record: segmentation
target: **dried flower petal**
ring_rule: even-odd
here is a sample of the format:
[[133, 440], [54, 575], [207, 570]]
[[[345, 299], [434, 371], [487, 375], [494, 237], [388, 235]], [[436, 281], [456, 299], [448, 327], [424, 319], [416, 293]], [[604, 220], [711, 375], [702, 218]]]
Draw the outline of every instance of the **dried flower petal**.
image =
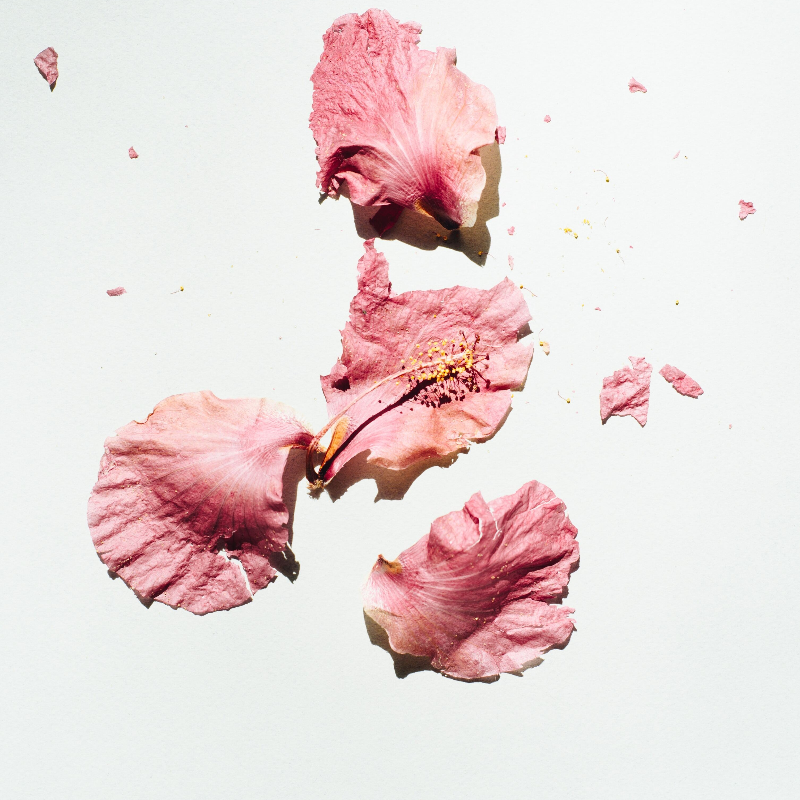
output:
[[130, 160], [131, 159], [136, 159], [139, 157], [138, 154], [133, 147], [130, 147], [128, 152]]
[[632, 77], [628, 84], [629, 91], [632, 93], [639, 92], [646, 93], [647, 91], [644, 85], [643, 85], [634, 78]]
[[699, 384], [682, 371], [675, 367], [667, 364], [659, 372], [673, 387], [679, 393], [685, 396], [696, 398], [704, 393]]
[[545, 115], [544, 120], [545, 123], [547, 123], [551, 122], [551, 118], [549, 114], [547, 115]]
[[107, 296], [120, 296], [123, 294], [127, 293], [125, 288], [122, 286], [106, 290]]
[[632, 415], [642, 427], [646, 424], [649, 406], [650, 382], [652, 367], [644, 358], [630, 357], [631, 366], [615, 371], [613, 375], [603, 379], [603, 386], [600, 396], [601, 419], [604, 424], [611, 415], [621, 416]]
[[383, 206], [391, 204], [430, 215], [448, 229], [473, 225], [486, 178], [477, 149], [494, 142], [497, 122], [494, 100], [488, 88], [474, 83], [455, 67], [455, 50], [440, 48], [434, 53], [418, 49], [420, 26], [413, 22], [401, 24], [385, 11], [371, 9], [362, 15], [350, 14], [338, 18], [324, 36], [324, 50], [313, 74], [314, 94], [310, 125], [317, 143], [317, 185], [323, 192], [336, 197], [346, 182], [351, 201], [362, 206]]
[[531, 317], [520, 289], [507, 278], [488, 291], [456, 286], [449, 289], [392, 294], [386, 257], [374, 249], [374, 240], [368, 240], [358, 267], [358, 292], [350, 305], [350, 319], [342, 332], [343, 353], [330, 374], [321, 378], [331, 420], [323, 433], [347, 417], [347, 436], [333, 454], [329, 452], [317, 475], [326, 482], [353, 456], [369, 450], [368, 461], [390, 469], [402, 469], [422, 459], [446, 456], [493, 435], [510, 410], [511, 390], [523, 385], [532, 356], [533, 342], [525, 338], [517, 340]]
[[58, 54], [52, 47], [48, 47], [37, 55], [34, 59], [34, 63], [42, 76], [50, 86], [52, 92], [59, 76], [57, 64]]
[[752, 214], [756, 213], [756, 209], [753, 207], [753, 203], [740, 200], [739, 203], [739, 219], [744, 220], [748, 216]]
[[98, 478], [89, 501], [88, 518], [93, 541], [102, 561], [141, 596], [200, 614], [239, 606], [277, 577], [269, 556], [283, 550], [287, 543], [289, 514], [283, 500], [283, 473], [291, 447], [306, 447], [313, 438], [288, 407], [258, 399], [221, 400], [208, 391], [174, 396], [159, 403], [144, 423], [131, 422], [107, 440]]
[[549, 649], [566, 645], [574, 628], [572, 609], [553, 604], [563, 598], [570, 574], [578, 562], [577, 530], [566, 516], [564, 503], [545, 485], [532, 480], [514, 494], [486, 503], [480, 493], [474, 494], [462, 509], [434, 520], [429, 533], [392, 562], [379, 557], [364, 588], [363, 599], [366, 613], [386, 631], [393, 651], [430, 658], [434, 668], [451, 677], [469, 680], [490, 678], [524, 668]]
[[497, 126], [495, 133], [495, 139], [498, 144], [504, 144], [506, 140], [507, 132], [505, 126]]
[[507, 229], [507, 233], [510, 235], [514, 235], [515, 233], [515, 226], [511, 226]]

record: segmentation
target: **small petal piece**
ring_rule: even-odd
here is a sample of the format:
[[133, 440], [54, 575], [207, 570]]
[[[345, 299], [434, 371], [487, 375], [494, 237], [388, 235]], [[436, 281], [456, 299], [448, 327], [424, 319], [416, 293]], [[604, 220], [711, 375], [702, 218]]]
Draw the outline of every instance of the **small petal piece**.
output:
[[678, 158], [680, 154], [680, 149], [679, 152], [678, 150], [674, 156], [673, 155], [673, 160], [677, 159]]
[[647, 91], [646, 87], [632, 77], [628, 84], [629, 91], [632, 93], [639, 92], [646, 93]]
[[510, 255], [508, 257], [508, 264], [510, 269], [513, 270], [514, 268], [514, 257]]
[[650, 386], [652, 367], [644, 358], [630, 357], [631, 366], [615, 371], [612, 376], [604, 378], [600, 398], [601, 419], [604, 424], [611, 415], [622, 416], [631, 415], [642, 427], [646, 424], [649, 406]]
[[277, 577], [269, 557], [287, 545], [289, 514], [283, 500], [283, 474], [291, 447], [307, 447], [313, 437], [286, 406], [259, 399], [220, 400], [210, 391], [173, 396], [159, 403], [144, 423], [131, 422], [106, 441], [98, 479], [89, 501], [88, 519], [94, 545], [102, 561], [140, 596], [199, 614], [240, 606]]
[[574, 628], [570, 609], [556, 604], [563, 598], [570, 574], [580, 559], [575, 529], [566, 515], [564, 505], [547, 486], [532, 480], [514, 494], [486, 503], [480, 492], [472, 496], [462, 510], [435, 519], [428, 534], [392, 562], [379, 557], [364, 588], [363, 600], [366, 613], [386, 631], [393, 651], [431, 659], [432, 666], [449, 677], [467, 680], [494, 678], [501, 673], [518, 671], [552, 648], [566, 645]]
[[679, 393], [685, 396], [696, 398], [704, 393], [699, 384], [682, 371], [675, 367], [667, 364], [659, 372], [673, 387]]
[[130, 159], [136, 159], [139, 157], [138, 154], [133, 147], [130, 147], [128, 153]]
[[756, 213], [756, 209], [753, 207], [753, 203], [740, 200], [739, 203], [739, 219], [744, 220], [748, 216], [752, 214]]
[[447, 456], [494, 434], [511, 408], [511, 391], [524, 385], [534, 346], [530, 338], [519, 338], [531, 318], [521, 290], [507, 278], [488, 291], [459, 286], [435, 291], [414, 291], [396, 295], [391, 290], [386, 257], [374, 249], [374, 240], [368, 240], [358, 267], [358, 292], [350, 305], [350, 319], [342, 333], [343, 353], [330, 374], [321, 378], [331, 420], [325, 430], [338, 425], [343, 415], [348, 418], [347, 435], [341, 447], [325, 459], [317, 476], [327, 482], [351, 457], [369, 450], [368, 461], [386, 468], [403, 469], [422, 459]]
[[413, 22], [401, 24], [387, 12], [371, 9], [361, 15], [349, 14], [338, 18], [323, 37], [324, 50], [312, 76], [314, 88], [310, 126], [317, 144], [317, 185], [326, 195], [337, 196], [345, 183], [352, 202], [362, 206], [398, 205], [431, 216], [448, 229], [473, 226], [486, 177], [478, 150], [494, 142], [498, 128], [494, 99], [488, 88], [474, 83], [455, 67], [455, 50], [440, 48], [434, 53], [417, 48], [421, 27]]
[[48, 83], [52, 92], [59, 76], [57, 64], [58, 54], [52, 47], [48, 47], [37, 55], [34, 59], [34, 63], [42, 76]]
[[120, 286], [115, 288], [109, 289], [107, 291], [107, 295], [112, 297], [119, 296], [123, 294], [127, 293], [124, 287]]
[[545, 115], [544, 120], [545, 123], [549, 123], [551, 122], [551, 118], [549, 114], [547, 115]]
[[506, 139], [507, 132], [505, 126], [498, 126], [495, 132], [495, 138], [498, 144], [504, 144]]
[[514, 235], [515, 233], [515, 228], [516, 227], [512, 226], [508, 228], [507, 231], [509, 235]]

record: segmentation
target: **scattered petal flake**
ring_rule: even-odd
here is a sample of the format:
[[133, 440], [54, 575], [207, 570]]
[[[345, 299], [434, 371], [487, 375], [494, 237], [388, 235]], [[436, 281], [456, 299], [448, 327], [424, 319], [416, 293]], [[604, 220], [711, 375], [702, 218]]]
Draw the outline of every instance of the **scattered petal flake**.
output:
[[136, 159], [139, 157], [138, 154], [133, 147], [130, 147], [128, 151], [129, 158], [132, 159]]
[[[403, 469], [420, 460], [448, 456], [468, 447], [470, 441], [485, 441], [497, 431], [511, 408], [511, 391], [524, 385], [534, 346], [527, 334], [530, 315], [521, 290], [507, 278], [488, 291], [459, 286], [435, 291], [414, 291], [396, 295], [391, 290], [386, 257], [374, 249], [374, 240], [368, 240], [358, 267], [358, 292], [351, 303], [349, 321], [342, 332], [343, 353], [330, 374], [321, 378], [330, 419], [310, 450], [308, 478], [319, 487], [332, 478], [348, 460], [368, 450], [368, 461], [387, 469]], [[331, 442], [317, 471], [310, 466], [320, 439], [333, 429]]]
[[509, 255], [508, 258], [508, 264], [510, 269], [513, 270], [514, 268], [515, 261], [513, 256]]
[[505, 126], [497, 126], [495, 133], [495, 139], [498, 144], [505, 144], [507, 132]]
[[509, 235], [514, 235], [515, 233], [515, 228], [514, 226], [510, 226], [507, 231]]
[[602, 307], [595, 307], [595, 309], [593, 310], [599, 311], [603, 310], [600, 308]]
[[632, 77], [628, 84], [629, 91], [632, 93], [639, 92], [643, 93], [647, 93], [647, 90], [645, 86]]
[[121, 286], [117, 287], [106, 291], [107, 295], [113, 297], [122, 295], [127, 293], [125, 288]]
[[680, 155], [680, 151], [681, 150], [677, 151], [675, 155], [673, 156], [673, 160], [677, 159]]
[[364, 611], [387, 632], [393, 651], [431, 659], [432, 666], [449, 677], [465, 680], [487, 680], [506, 672], [515, 672], [534, 662], [549, 649], [566, 645], [574, 629], [572, 609], [558, 605], [579, 559], [577, 532], [565, 513], [565, 505], [544, 485], [532, 480], [514, 494], [487, 503], [479, 492], [472, 496], [462, 510], [435, 519], [428, 534], [392, 562], [379, 557], [363, 590]]
[[631, 415], [642, 427], [646, 424], [649, 406], [650, 386], [652, 367], [645, 359], [629, 356], [631, 366], [615, 371], [612, 376], [604, 378], [600, 398], [601, 419], [604, 424], [611, 415], [622, 416]]
[[37, 55], [34, 59], [34, 63], [42, 76], [46, 80], [50, 87], [51, 91], [54, 89], [59, 75], [57, 64], [58, 54], [52, 47], [48, 47]]
[[317, 144], [317, 185], [323, 193], [337, 197], [345, 183], [351, 201], [362, 206], [381, 206], [392, 204], [431, 216], [448, 229], [474, 226], [479, 201], [486, 179], [478, 149], [494, 142], [498, 124], [493, 95], [486, 87], [474, 83], [455, 67], [456, 57], [453, 49], [438, 48], [435, 53], [417, 49], [421, 27], [413, 22], [401, 24], [385, 11], [370, 9], [362, 15], [350, 14], [338, 18], [324, 36], [324, 50], [312, 76], [314, 88], [310, 126]]
[[739, 219], [744, 220], [748, 216], [752, 214], [756, 213], [756, 209], [753, 207], [753, 203], [740, 200], [739, 203]]
[[549, 123], [551, 122], [551, 118], [549, 114], [547, 115], [545, 115], [544, 120], [545, 123]]
[[694, 398], [697, 398], [704, 393], [699, 384], [682, 371], [675, 367], [667, 364], [659, 372], [673, 387], [680, 394]]
[[283, 500], [283, 474], [291, 447], [307, 447], [312, 437], [288, 407], [258, 399], [221, 400], [208, 391], [174, 396], [162, 401], [143, 423], [131, 422], [106, 441], [98, 479], [89, 501], [88, 519], [94, 545], [102, 561], [140, 596], [200, 614], [240, 606], [277, 577], [269, 556], [286, 548], [289, 515]]

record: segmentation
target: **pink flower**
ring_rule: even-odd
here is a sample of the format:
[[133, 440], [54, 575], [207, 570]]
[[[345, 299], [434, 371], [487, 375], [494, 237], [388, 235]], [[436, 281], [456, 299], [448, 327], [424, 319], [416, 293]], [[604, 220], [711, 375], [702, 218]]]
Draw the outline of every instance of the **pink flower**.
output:
[[542, 484], [532, 480], [512, 495], [488, 503], [476, 492], [462, 509], [434, 520], [429, 533], [392, 562], [379, 557], [362, 592], [365, 612], [388, 633], [390, 646], [395, 652], [430, 658], [433, 667], [449, 677], [467, 680], [486, 679], [525, 668], [552, 647], [564, 647], [574, 628], [570, 609], [556, 604], [563, 597], [571, 573], [579, 561], [577, 530], [567, 518], [564, 503]]
[[659, 372], [673, 387], [679, 393], [685, 396], [696, 398], [703, 394], [703, 390], [698, 383], [676, 367], [667, 364]]
[[130, 159], [136, 159], [139, 157], [138, 154], [133, 147], [130, 147], [128, 153]]
[[631, 366], [615, 371], [612, 376], [604, 378], [600, 399], [601, 420], [604, 424], [611, 415], [623, 416], [630, 415], [643, 427], [646, 423], [649, 406], [650, 386], [652, 367], [644, 358], [630, 357]]
[[174, 396], [159, 403], [144, 423], [131, 422], [107, 440], [98, 478], [89, 501], [88, 520], [94, 544], [102, 561], [140, 596], [199, 614], [235, 607], [249, 601], [255, 592], [272, 582], [277, 574], [270, 560], [287, 546], [289, 514], [283, 500], [283, 473], [291, 447], [307, 447], [313, 437], [287, 407], [258, 399], [221, 400], [208, 391]]
[[[532, 356], [533, 342], [521, 337], [531, 316], [520, 289], [507, 278], [488, 291], [457, 286], [449, 289], [392, 294], [387, 261], [369, 239], [359, 265], [358, 293], [351, 302], [350, 319], [342, 332], [343, 352], [330, 374], [321, 378], [331, 420], [317, 436], [309, 454], [308, 479], [318, 488], [333, 477], [349, 459], [368, 450], [367, 461], [388, 469], [403, 469], [420, 460], [450, 455], [494, 434], [510, 411], [511, 391], [523, 385]], [[332, 429], [331, 441], [317, 470], [312, 469], [320, 440]]]
[[753, 207], [753, 203], [740, 200], [739, 203], [739, 219], [744, 220], [748, 216], [752, 214], [756, 213], [756, 209]]
[[37, 55], [34, 59], [34, 63], [42, 76], [50, 86], [52, 92], [59, 76], [57, 65], [58, 54], [52, 47], [48, 47]]
[[647, 91], [646, 87], [632, 77], [628, 84], [629, 91], [632, 93], [639, 92], [646, 93]]
[[497, 126], [495, 133], [495, 139], [498, 144], [504, 144], [506, 139], [507, 132], [505, 126]]
[[[317, 143], [317, 184], [323, 193], [337, 197], [346, 182], [351, 201], [362, 206], [393, 206], [412, 209], [431, 216], [448, 229], [473, 226], [486, 178], [478, 149], [495, 141], [497, 118], [493, 96], [487, 88], [472, 82], [455, 67], [455, 50], [440, 48], [434, 53], [417, 48], [421, 27], [413, 22], [401, 24], [385, 11], [371, 9], [362, 15], [350, 14], [338, 18], [324, 36], [324, 50], [312, 76], [314, 91], [310, 125]], [[387, 219], [381, 217], [377, 223], [386, 230]]]

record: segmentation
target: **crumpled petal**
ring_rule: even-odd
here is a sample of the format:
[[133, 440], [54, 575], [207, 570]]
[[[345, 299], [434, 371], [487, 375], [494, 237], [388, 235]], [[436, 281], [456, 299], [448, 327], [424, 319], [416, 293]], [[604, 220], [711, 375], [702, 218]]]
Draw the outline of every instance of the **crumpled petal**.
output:
[[42, 76], [50, 86], [51, 90], [54, 88], [59, 75], [57, 65], [58, 54], [52, 47], [48, 47], [37, 55], [34, 59], [34, 63]]
[[667, 364], [659, 372], [673, 387], [679, 393], [685, 396], [696, 398], [704, 393], [699, 384], [682, 371], [675, 367]]
[[638, 92], [647, 93], [647, 90], [645, 86], [632, 77], [628, 84], [629, 91], [632, 93]]
[[752, 202], [747, 202], [743, 200], [739, 200], [739, 219], [744, 220], [748, 216], [757, 212], [754, 207]]
[[113, 297], [122, 295], [126, 293], [126, 289], [122, 286], [119, 286], [114, 288], [106, 290], [107, 295]]
[[260, 399], [222, 400], [207, 391], [170, 397], [158, 404], [144, 423], [131, 422], [106, 441], [98, 479], [89, 501], [88, 519], [94, 545], [102, 561], [142, 597], [201, 614], [231, 608], [250, 601], [254, 592], [272, 582], [277, 575], [269, 556], [286, 548], [289, 513], [282, 499], [284, 470], [291, 447], [307, 447], [313, 437], [288, 407]]
[[477, 149], [494, 142], [498, 122], [493, 95], [486, 87], [474, 83], [455, 67], [456, 57], [453, 49], [438, 48], [435, 53], [417, 49], [421, 27], [413, 22], [401, 24], [387, 12], [372, 8], [362, 15], [350, 14], [338, 18], [324, 36], [324, 50], [312, 76], [314, 91], [310, 126], [317, 144], [317, 185], [323, 192], [335, 197], [346, 182], [351, 201], [362, 206], [396, 205], [431, 215], [448, 229], [473, 226], [486, 177]]
[[139, 157], [138, 154], [133, 147], [130, 147], [128, 151], [129, 158], [132, 159], [136, 159]]
[[511, 391], [524, 385], [534, 346], [532, 337], [519, 339], [531, 317], [520, 288], [506, 278], [489, 291], [458, 286], [441, 290], [392, 294], [386, 257], [374, 249], [374, 240], [368, 240], [358, 266], [358, 292], [350, 305], [350, 319], [342, 332], [343, 352], [330, 374], [321, 378], [334, 438], [318, 473], [323, 482], [330, 480], [350, 458], [369, 450], [368, 461], [390, 469], [404, 469], [418, 460], [446, 456], [493, 435], [511, 408]]
[[553, 604], [563, 597], [571, 573], [579, 561], [577, 530], [566, 516], [564, 503], [542, 484], [532, 480], [513, 494], [487, 503], [478, 492], [461, 509], [434, 520], [429, 533], [391, 562], [379, 557], [362, 592], [365, 612], [387, 632], [390, 646], [395, 652], [430, 658], [434, 668], [451, 677], [469, 680], [489, 678], [521, 669], [551, 648], [566, 645], [573, 630], [572, 609]]
[[649, 406], [650, 386], [652, 367], [644, 358], [630, 357], [631, 366], [615, 371], [612, 376], [604, 378], [600, 398], [601, 419], [604, 424], [611, 415], [622, 416], [631, 415], [643, 427], [646, 423]]

